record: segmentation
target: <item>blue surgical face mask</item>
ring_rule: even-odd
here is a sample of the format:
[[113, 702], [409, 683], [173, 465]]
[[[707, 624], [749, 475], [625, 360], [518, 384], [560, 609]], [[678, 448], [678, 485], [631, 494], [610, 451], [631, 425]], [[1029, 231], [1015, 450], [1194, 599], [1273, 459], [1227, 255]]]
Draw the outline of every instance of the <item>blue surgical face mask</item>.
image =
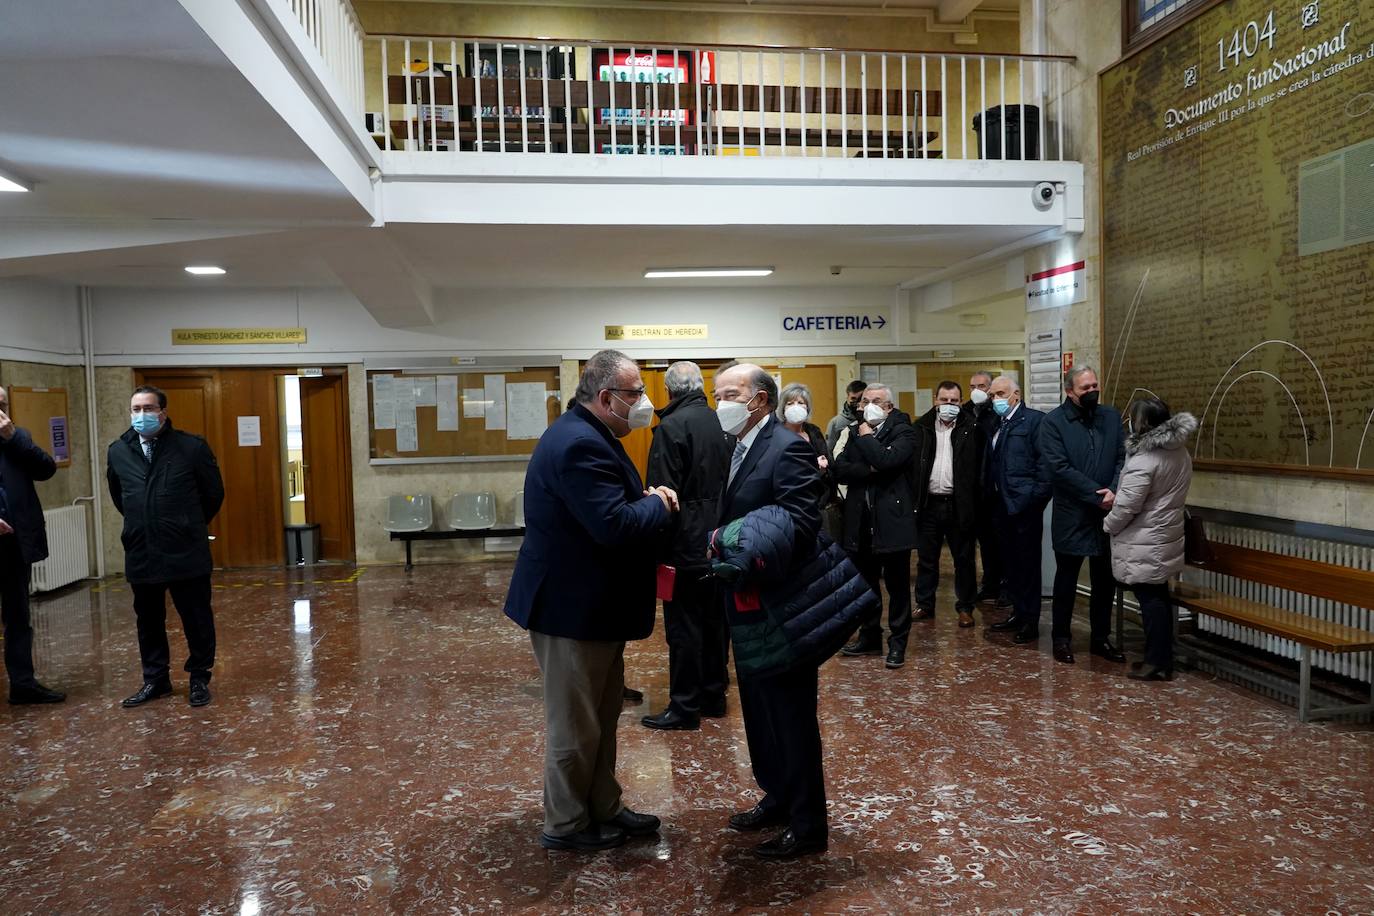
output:
[[161, 424], [161, 419], [157, 413], [131, 413], [131, 426], [138, 433], [145, 436], [149, 436], [157, 432]]
[[1008, 398], [993, 398], [993, 406], [994, 412], [1000, 417], [1004, 417], [1011, 411], [1011, 405]]

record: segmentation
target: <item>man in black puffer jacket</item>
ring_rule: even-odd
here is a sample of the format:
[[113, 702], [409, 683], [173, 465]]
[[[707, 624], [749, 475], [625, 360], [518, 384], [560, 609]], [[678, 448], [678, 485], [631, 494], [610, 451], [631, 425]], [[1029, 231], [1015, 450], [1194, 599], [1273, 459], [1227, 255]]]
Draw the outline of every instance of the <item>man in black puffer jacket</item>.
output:
[[126, 577], [133, 592], [143, 676], [143, 686], [121, 704], [129, 709], [171, 693], [165, 600], [168, 590], [182, 621], [190, 652], [184, 669], [190, 674], [190, 705], [202, 706], [210, 701], [209, 682], [216, 649], [211, 597], [212, 562], [207, 527], [222, 505], [225, 492], [215, 456], [203, 438], [174, 429], [166, 413], [167, 395], [153, 386], [137, 387], [131, 399], [131, 428], [108, 447], [107, 480], [114, 507], [124, 516], [123, 541]]
[[672, 600], [664, 602], [664, 628], [669, 650], [669, 706], [662, 714], [643, 717], [642, 724], [648, 728], [682, 730], [698, 729], [700, 718], [724, 716], [729, 636], [723, 605], [709, 571], [705, 553], [707, 535], [719, 520], [721, 496], [725, 488], [733, 445], [706, 400], [703, 377], [697, 364], [682, 360], [669, 366], [664, 377], [671, 402], [660, 411], [648, 460], [646, 486], [668, 486], [678, 494], [680, 509], [675, 518], [668, 561], [676, 570]]
[[[911, 475], [917, 437], [907, 415], [894, 406], [890, 388], [874, 384], [866, 389], [860, 405], [866, 419], [850, 429], [849, 441], [831, 465], [836, 482], [849, 485], [845, 503], [844, 546], [874, 591], [880, 594], [880, 580], [887, 586], [889, 637], [886, 666], [893, 669], [902, 667], [911, 625], [910, 559], [917, 540], [916, 521]], [[882, 649], [881, 607], [861, 624], [858, 634], [841, 652], [846, 656], [877, 655]]]

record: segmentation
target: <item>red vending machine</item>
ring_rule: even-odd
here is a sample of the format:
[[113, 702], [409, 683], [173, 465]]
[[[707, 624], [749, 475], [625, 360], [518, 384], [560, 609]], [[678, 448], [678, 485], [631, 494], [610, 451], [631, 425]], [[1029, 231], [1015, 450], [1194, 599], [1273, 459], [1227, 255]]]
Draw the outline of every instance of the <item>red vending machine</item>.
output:
[[[700, 85], [700, 106], [709, 111], [711, 87], [715, 80], [715, 52], [681, 50], [660, 52], [617, 49], [612, 52], [604, 49], [593, 53], [593, 68], [600, 82], [635, 83], [634, 107], [599, 108], [595, 110], [597, 152], [609, 154], [613, 149], [609, 127], [615, 126], [614, 153], [621, 155], [696, 155], [696, 111], [698, 103], [698, 73]], [[627, 101], [618, 88], [616, 99], [618, 105]]]

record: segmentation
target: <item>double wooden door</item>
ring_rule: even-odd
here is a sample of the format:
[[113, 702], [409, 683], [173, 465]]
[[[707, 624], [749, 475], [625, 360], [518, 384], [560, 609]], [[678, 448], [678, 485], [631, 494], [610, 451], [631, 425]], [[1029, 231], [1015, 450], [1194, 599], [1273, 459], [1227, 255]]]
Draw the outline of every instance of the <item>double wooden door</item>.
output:
[[[137, 369], [135, 384], [159, 386], [168, 396], [167, 414], [176, 428], [203, 436], [217, 457], [226, 491], [224, 506], [210, 525], [212, 556], [217, 567], [262, 567], [282, 565], [285, 555], [284, 538], [282, 410], [279, 378], [296, 370], [276, 368]], [[302, 427], [309, 522], [320, 524], [319, 559], [350, 561], [354, 559], [352, 489], [345, 374], [343, 369], [332, 369], [323, 378], [301, 379]], [[240, 419], [256, 418], [260, 445], [243, 444], [254, 440], [240, 437]]]

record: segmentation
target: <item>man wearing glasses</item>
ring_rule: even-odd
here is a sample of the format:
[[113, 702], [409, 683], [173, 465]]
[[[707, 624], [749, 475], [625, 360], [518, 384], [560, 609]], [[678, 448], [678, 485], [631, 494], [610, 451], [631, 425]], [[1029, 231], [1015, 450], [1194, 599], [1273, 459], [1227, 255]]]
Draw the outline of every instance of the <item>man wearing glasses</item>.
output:
[[131, 395], [130, 428], [109, 447], [107, 455], [107, 479], [113, 504], [124, 517], [123, 535], [126, 577], [133, 592], [143, 679], [141, 688], [121, 703], [127, 709], [172, 694], [169, 666], [170, 653], [166, 630], [166, 597], [169, 591], [182, 622], [188, 645], [189, 703], [197, 708], [211, 702], [209, 684], [217, 647], [211, 601], [212, 560], [207, 527], [223, 503], [224, 489], [216, 458], [203, 438], [174, 428], [167, 412], [167, 394], [154, 386], [141, 386]]
[[539, 843], [547, 849], [589, 851], [621, 846], [629, 836], [651, 836], [659, 830], [659, 818], [627, 809], [615, 776], [616, 734], [624, 687], [623, 653], [626, 641], [647, 638], [652, 631], [656, 608], [656, 534], [667, 527], [678, 506], [677, 494], [667, 486], [647, 489], [619, 441], [633, 429], [649, 426], [654, 414], [635, 363], [619, 351], [605, 350], [588, 359], [576, 392], [575, 404], [543, 433], [530, 459], [524, 486], [526, 529], [505, 604], [505, 614], [530, 633], [534, 654], [542, 674], [546, 735], [544, 770], [544, 826]]

